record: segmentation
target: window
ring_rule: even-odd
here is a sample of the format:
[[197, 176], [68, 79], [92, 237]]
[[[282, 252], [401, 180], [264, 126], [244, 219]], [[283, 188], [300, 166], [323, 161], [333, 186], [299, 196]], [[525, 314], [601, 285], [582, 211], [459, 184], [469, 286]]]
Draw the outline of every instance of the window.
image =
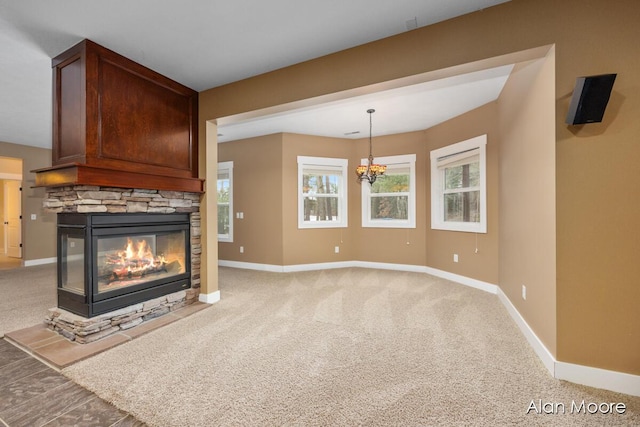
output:
[[[385, 157], [375, 158], [376, 163], [387, 165], [386, 173], [381, 176], [371, 185], [366, 182], [362, 182], [362, 227], [415, 228], [415, 154]], [[367, 159], [363, 159], [361, 164], [366, 164]]]
[[486, 233], [487, 229], [486, 200], [486, 134], [471, 139], [439, 149], [431, 151], [431, 170], [432, 228], [436, 229], [456, 231]]
[[325, 158], [298, 156], [298, 228], [347, 227], [347, 184], [346, 177], [348, 163], [346, 159]]
[[218, 242], [233, 242], [233, 222], [232, 218], [233, 212], [233, 162], [222, 162], [218, 164], [217, 187], [217, 203], [218, 225]]

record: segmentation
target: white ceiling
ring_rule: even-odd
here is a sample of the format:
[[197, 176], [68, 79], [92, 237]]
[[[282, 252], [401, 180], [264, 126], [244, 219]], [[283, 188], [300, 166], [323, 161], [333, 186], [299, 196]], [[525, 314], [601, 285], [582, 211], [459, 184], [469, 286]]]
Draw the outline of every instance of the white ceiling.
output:
[[267, 115], [222, 125], [218, 127], [218, 142], [226, 142], [251, 137], [281, 132], [287, 132], [331, 137], [356, 139], [368, 137], [370, 124], [367, 110], [372, 108], [376, 111], [372, 116], [372, 135], [378, 136], [426, 129], [481, 106], [497, 99], [514, 65], [507, 65], [484, 70], [373, 93], [286, 112]]
[[[232, 1], [208, 0], [0, 0], [0, 141], [51, 148], [51, 58], [85, 38], [90, 39], [198, 91], [235, 81], [492, 6], [509, 0], [326, 0], [322, 2], [306, 0]], [[343, 101], [345, 110], [339, 110], [337, 102], [294, 113], [288, 120], [283, 115], [251, 120], [245, 129], [237, 123], [220, 126], [221, 140], [282, 131], [345, 137], [344, 133], [358, 131], [368, 134], [367, 108], [377, 108], [374, 117], [374, 135], [414, 130], [415, 123], [402, 124], [402, 118], [419, 119], [422, 129], [495, 99], [511, 69], [506, 67], [421, 85], [408, 90], [382, 92], [379, 100], [373, 95]], [[328, 123], [335, 124], [335, 129], [328, 133]]]

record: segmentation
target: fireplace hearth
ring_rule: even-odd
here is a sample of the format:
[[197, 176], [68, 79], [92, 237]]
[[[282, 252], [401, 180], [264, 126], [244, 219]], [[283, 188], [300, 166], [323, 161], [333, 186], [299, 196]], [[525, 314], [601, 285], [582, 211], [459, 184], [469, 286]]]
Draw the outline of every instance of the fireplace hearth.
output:
[[93, 317], [191, 287], [191, 266], [190, 221], [188, 213], [157, 214], [153, 213], [58, 213], [58, 307], [85, 317]]

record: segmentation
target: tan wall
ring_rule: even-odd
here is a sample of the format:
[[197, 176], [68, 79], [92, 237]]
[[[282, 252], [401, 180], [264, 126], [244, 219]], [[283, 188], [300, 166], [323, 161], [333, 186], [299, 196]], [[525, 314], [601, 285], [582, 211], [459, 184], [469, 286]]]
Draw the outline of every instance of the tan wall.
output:
[[[555, 72], [554, 49], [551, 49], [547, 58], [516, 65], [499, 99], [500, 148], [499, 152], [500, 166], [500, 244], [499, 248], [500, 270], [500, 287], [552, 354], [556, 355], [556, 237], [555, 216], [556, 209], [555, 178], [555, 113], [554, 104]], [[522, 285], [526, 286], [526, 301], [522, 296]]]
[[[497, 126], [497, 103], [491, 103], [480, 108], [427, 130], [425, 147], [427, 158], [431, 150], [463, 141], [482, 134], [487, 134], [486, 160], [487, 168], [487, 234], [479, 233], [455, 232], [431, 229], [430, 163], [426, 165], [426, 197], [427, 215], [425, 219], [426, 229], [426, 265], [441, 270], [450, 272], [494, 284], [499, 284], [498, 269], [498, 241], [499, 235], [498, 192], [498, 156], [499, 138]], [[453, 254], [458, 254], [459, 263], [453, 263]], [[477, 243], [478, 253], [475, 253]]]
[[[243, 212], [244, 219], [234, 219], [234, 242], [222, 242], [218, 244], [220, 259], [239, 261], [253, 263], [281, 265], [283, 261], [282, 215], [282, 134], [276, 134], [263, 137], [249, 139], [228, 143], [218, 144], [218, 161], [223, 162], [233, 160], [234, 164], [233, 173], [233, 208], [235, 212]], [[240, 246], [244, 246], [244, 253], [240, 254]]]
[[[360, 220], [353, 215], [353, 211], [348, 212], [348, 228], [310, 229], [298, 229], [297, 210], [298, 175], [297, 160], [298, 155], [304, 156], [342, 158], [350, 159], [353, 149], [353, 142], [343, 139], [318, 137], [295, 134], [283, 134], [282, 186], [283, 196], [282, 222], [283, 238], [283, 265], [290, 265], [351, 260], [354, 247], [354, 242], [350, 233], [353, 226]], [[348, 189], [348, 196], [351, 200], [354, 188], [351, 184]], [[335, 253], [335, 245], [340, 247], [340, 253]], [[349, 166], [354, 163], [349, 160]]]
[[[373, 154], [378, 157], [411, 154], [416, 154], [416, 228], [399, 228], [395, 229], [387, 228], [362, 228], [361, 212], [362, 206], [361, 185], [370, 185], [366, 183], [359, 184], [355, 178], [351, 181], [353, 190], [352, 203], [350, 207], [354, 218], [354, 239], [357, 244], [353, 259], [363, 261], [424, 266], [426, 257], [425, 252], [425, 233], [427, 226], [426, 198], [428, 194], [426, 176], [428, 172], [426, 168], [429, 154], [425, 149], [427, 139], [423, 131], [419, 131], [394, 135], [373, 137]], [[357, 140], [357, 151], [352, 162], [352, 170], [368, 156], [369, 145], [368, 138]], [[384, 242], [374, 249], [368, 242]]]
[[[394, 79], [429, 72], [550, 44], [556, 44], [555, 132], [556, 136], [557, 252], [557, 359], [563, 361], [640, 375], [640, 318], [637, 313], [640, 290], [637, 284], [640, 268], [634, 257], [640, 252], [637, 219], [640, 208], [640, 182], [637, 178], [637, 160], [640, 154], [637, 136], [640, 132], [640, 87], [636, 83], [637, 71], [640, 67], [639, 25], [640, 13], [636, 0], [563, 0], [514, 0], [432, 26], [422, 28], [263, 75], [200, 93], [200, 117], [212, 119], [357, 88]], [[576, 76], [618, 72], [610, 107], [602, 123], [568, 128], [564, 120]], [[536, 318], [524, 317], [535, 330], [545, 329]]]
[[[23, 246], [23, 260], [28, 261], [56, 257], [56, 214], [44, 213], [42, 205], [45, 195], [44, 188], [32, 188], [35, 184], [35, 175], [32, 170], [51, 166], [51, 150], [14, 144], [0, 142], [0, 156], [22, 159], [22, 170], [23, 180], [22, 184]], [[30, 214], [36, 214], [36, 220], [30, 220]]]
[[[558, 359], [575, 363], [636, 374], [640, 374], [640, 288], [639, 284], [640, 270], [640, 233], [638, 222], [640, 215], [640, 180], [638, 176], [640, 121], [640, 86], [637, 79], [640, 66], [640, 6], [636, 0], [614, 2], [593, 1], [576, 8], [571, 22], [579, 22], [584, 31], [574, 40], [566, 29], [564, 42], [557, 47], [556, 65], [557, 245], [557, 311]], [[609, 104], [602, 123], [577, 126], [566, 126], [564, 120], [576, 76], [618, 72]]]

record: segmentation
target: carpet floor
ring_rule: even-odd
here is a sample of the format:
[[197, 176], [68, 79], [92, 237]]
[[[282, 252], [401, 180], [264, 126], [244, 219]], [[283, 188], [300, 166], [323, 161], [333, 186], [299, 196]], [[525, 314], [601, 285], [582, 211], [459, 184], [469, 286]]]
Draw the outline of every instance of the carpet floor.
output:
[[[589, 388], [553, 379], [542, 365], [495, 295], [419, 273], [351, 268], [282, 274], [220, 268], [221, 301], [206, 310], [65, 369], [63, 374], [151, 426], [260, 426], [293, 425], [315, 426], [516, 425], [640, 425], [640, 398]], [[625, 414], [572, 413], [574, 403], [578, 409], [584, 400], [585, 408], [591, 403], [620, 402], [626, 405]], [[530, 408], [549, 402], [553, 404], [556, 414], [544, 414]]]
[[33, 326], [43, 322], [49, 309], [57, 306], [56, 290], [57, 286], [56, 273], [56, 263], [36, 266], [24, 267], [0, 271], [0, 337], [3, 337], [5, 333]]

